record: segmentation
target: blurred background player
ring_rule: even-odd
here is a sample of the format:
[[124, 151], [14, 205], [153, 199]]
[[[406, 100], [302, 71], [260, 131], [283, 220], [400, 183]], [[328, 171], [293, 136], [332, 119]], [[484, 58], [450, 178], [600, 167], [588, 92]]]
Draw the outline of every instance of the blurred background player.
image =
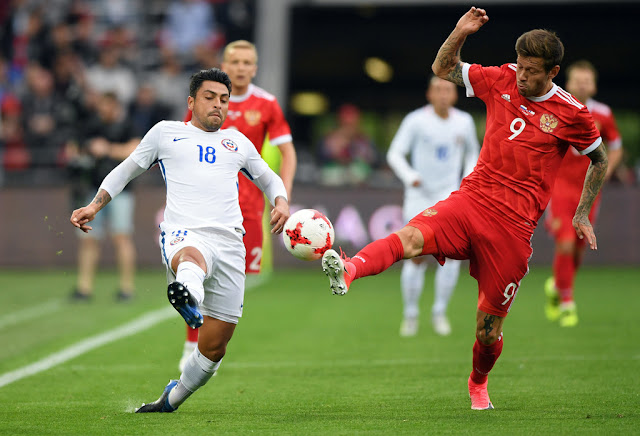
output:
[[[94, 281], [100, 254], [100, 241], [105, 235], [105, 218], [107, 219], [116, 251], [120, 282], [116, 298], [121, 301], [129, 300], [133, 296], [136, 255], [132, 237], [135, 205], [134, 194], [126, 188], [93, 223], [93, 230], [91, 234], [81, 233], [78, 249], [78, 274], [76, 287], [71, 296], [72, 300], [83, 301], [90, 299], [93, 293]], [[141, 139], [135, 135], [133, 127], [115, 93], [105, 92], [99, 96], [96, 108], [96, 115], [87, 122], [84, 133], [84, 143], [79, 152], [71, 151], [74, 158], [84, 155], [88, 164], [86, 177], [90, 190], [96, 191], [104, 177], [129, 155], [133, 151]]]
[[[577, 308], [574, 301], [573, 290], [575, 276], [584, 256], [585, 241], [577, 237], [572, 225], [573, 214], [579, 202], [586, 172], [590, 161], [571, 147], [564, 158], [553, 189], [546, 224], [555, 238], [555, 250], [553, 264], [553, 275], [545, 282], [545, 293], [547, 297], [545, 312], [549, 320], [554, 321], [558, 320], [561, 327], [572, 327], [578, 324]], [[589, 61], [581, 60], [570, 65], [566, 72], [566, 89], [588, 108], [607, 148], [609, 163], [605, 181], [610, 179], [623, 157], [622, 141], [611, 109], [605, 104], [593, 99], [597, 91], [597, 71]], [[593, 224], [597, 219], [600, 197], [598, 196], [588, 217]]]
[[318, 148], [318, 162], [320, 166], [321, 177], [320, 182], [326, 186], [362, 185], [366, 183], [379, 159], [374, 142], [364, 130], [361, 123], [361, 110], [353, 104], [345, 103], [339, 107], [336, 116], [337, 126], [323, 137]]
[[[405, 117], [392, 141], [387, 157], [389, 165], [405, 186], [403, 217], [405, 223], [424, 210], [425, 205], [432, 205], [448, 197], [451, 192], [459, 188], [461, 179], [472, 171], [478, 158], [479, 148], [472, 116], [453, 107], [458, 98], [456, 85], [434, 75], [429, 82], [426, 97], [429, 104], [413, 111]], [[403, 261], [401, 276], [401, 285], [404, 308], [400, 336], [415, 336], [418, 330], [419, 300], [422, 293], [427, 265], [425, 256]], [[459, 276], [460, 260], [447, 259], [445, 264], [437, 267], [435, 275], [435, 297], [432, 309], [432, 326], [438, 335], [450, 335], [451, 327], [446, 315], [446, 310]]]
[[[221, 69], [228, 74], [232, 84], [228, 115], [222, 128], [239, 130], [254, 144], [259, 154], [268, 135], [269, 144], [278, 147], [281, 154], [281, 164], [279, 172], [290, 200], [297, 161], [290, 128], [274, 95], [251, 83], [257, 72], [258, 53], [254, 44], [244, 39], [229, 43], [224, 49]], [[259, 274], [261, 269], [263, 236], [262, 222], [265, 206], [263, 193], [247, 177], [239, 177], [240, 206], [245, 230], [244, 242], [246, 250], [246, 274]], [[187, 336], [180, 364], [181, 368], [197, 344], [198, 338], [198, 331], [187, 326]], [[191, 111], [186, 118], [191, 120]]]

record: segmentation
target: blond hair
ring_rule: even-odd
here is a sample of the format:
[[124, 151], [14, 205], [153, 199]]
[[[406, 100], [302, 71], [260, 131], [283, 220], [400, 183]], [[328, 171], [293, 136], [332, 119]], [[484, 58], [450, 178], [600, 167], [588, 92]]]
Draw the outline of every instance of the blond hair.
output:
[[258, 60], [258, 56], [256, 46], [252, 43], [246, 40], [238, 40], [231, 42], [225, 46], [223, 53], [223, 60], [226, 60], [232, 51], [239, 48], [242, 49], [248, 49], [253, 50], [255, 56], [256, 64]]

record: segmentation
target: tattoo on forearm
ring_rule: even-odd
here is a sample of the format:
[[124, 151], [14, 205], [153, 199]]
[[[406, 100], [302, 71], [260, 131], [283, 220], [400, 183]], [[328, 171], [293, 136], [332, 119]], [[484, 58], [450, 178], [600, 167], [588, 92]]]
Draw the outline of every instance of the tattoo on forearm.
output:
[[462, 67], [460, 57], [461, 48], [466, 38], [457, 37], [452, 33], [442, 45], [436, 57], [436, 61], [442, 70], [448, 71], [446, 79], [460, 86], [465, 86], [462, 77]]
[[487, 337], [489, 337], [490, 332], [494, 329], [493, 328], [492, 324], [496, 317], [493, 315], [486, 315], [484, 319], [485, 324], [484, 325], [483, 330], [484, 328]]
[[111, 198], [111, 196], [104, 190], [100, 190], [96, 195], [93, 200], [92, 203], [97, 205], [102, 209], [106, 204], [110, 202]]
[[595, 156], [590, 155], [592, 161], [587, 171], [582, 193], [576, 213], [577, 216], [588, 217], [591, 208], [603, 184], [607, 170], [608, 164], [607, 155], [603, 147], [599, 147], [594, 152]]

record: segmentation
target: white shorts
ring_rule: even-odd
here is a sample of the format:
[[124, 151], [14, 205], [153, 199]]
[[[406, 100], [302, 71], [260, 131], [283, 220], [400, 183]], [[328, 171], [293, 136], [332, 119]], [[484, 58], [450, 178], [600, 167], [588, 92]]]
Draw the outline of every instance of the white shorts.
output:
[[199, 307], [202, 314], [228, 322], [237, 323], [238, 319], [242, 316], [245, 284], [245, 250], [242, 234], [209, 229], [187, 229], [168, 226], [161, 223], [160, 245], [163, 262], [167, 268], [167, 279], [168, 283], [175, 281], [175, 273], [170, 266], [174, 255], [185, 247], [194, 247], [202, 254], [205, 260], [207, 269], [205, 279], [203, 283], [205, 294], [203, 303]]

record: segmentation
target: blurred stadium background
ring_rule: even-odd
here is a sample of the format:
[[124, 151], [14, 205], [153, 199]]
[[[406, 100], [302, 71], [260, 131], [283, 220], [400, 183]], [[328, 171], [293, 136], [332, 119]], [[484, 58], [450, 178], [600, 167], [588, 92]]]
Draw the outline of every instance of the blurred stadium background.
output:
[[[541, 224], [534, 237], [532, 267], [509, 319], [508, 345], [492, 375], [491, 394], [499, 414], [478, 414], [468, 409], [467, 378], [474, 325], [476, 283], [468, 274], [462, 274], [451, 304], [452, 335], [444, 339], [432, 333], [426, 320], [419, 335], [406, 341], [398, 337], [401, 309], [399, 269], [365, 280], [345, 298], [330, 297], [319, 263], [297, 261], [284, 250], [279, 237], [272, 240], [274, 273], [247, 294], [245, 314], [217, 379], [170, 416], [133, 415], [134, 408], [156, 396], [169, 377], [175, 377], [184, 338], [184, 322], [167, 303], [156, 236], [164, 202], [163, 180], [156, 168], [136, 180], [135, 242], [139, 256], [135, 298], [124, 305], [112, 300], [117, 277], [112, 243], [105, 243], [93, 304], [68, 304], [75, 277], [77, 235], [67, 219], [86, 186], [78, 174], [83, 164], [72, 152], [95, 108], [95, 95], [112, 85], [142, 135], [157, 116], [180, 119], [184, 116], [189, 75], [197, 69], [218, 65], [224, 43], [238, 39], [254, 40], [260, 53], [257, 83], [277, 96], [292, 127], [299, 163], [292, 208], [312, 207], [325, 211], [336, 226], [337, 243], [349, 253], [401, 226], [402, 185], [384, 164], [384, 155], [403, 115], [424, 104], [424, 91], [436, 51], [470, 3], [453, 0], [0, 0], [0, 296], [0, 434], [192, 434], [195, 428], [219, 434], [543, 434], [638, 434], [639, 295], [640, 255], [640, 97], [637, 21], [639, 1], [490, 0], [476, 5], [487, 8], [491, 21], [464, 45], [463, 59], [487, 65], [514, 61], [514, 41], [524, 31], [538, 27], [556, 30], [566, 46], [565, 64], [586, 57], [600, 71], [598, 99], [613, 107], [625, 146], [624, 164], [604, 190], [596, 253], [589, 253], [576, 282], [581, 321], [576, 329], [563, 329], [545, 319], [543, 285], [550, 272], [553, 245]], [[344, 104], [360, 115], [362, 131], [374, 145], [376, 157], [359, 181], [327, 177], [319, 151], [323, 136], [335, 127]], [[459, 107], [473, 113], [480, 141], [484, 131], [484, 106], [460, 94]], [[430, 267], [421, 307], [428, 314], [434, 270]], [[101, 59], [110, 55], [118, 68], [101, 70]], [[267, 146], [267, 159], [277, 168], [277, 159]]]
[[[227, 42], [240, 38], [255, 41], [260, 54], [257, 84], [276, 94], [291, 125], [299, 160], [293, 202], [294, 208], [313, 207], [325, 211], [337, 227], [337, 243], [350, 251], [401, 226], [402, 186], [384, 163], [384, 155], [403, 115], [424, 103], [424, 90], [436, 51], [468, 4], [460, 1], [254, 0], [13, 0], [0, 2], [0, 267], [69, 268], [75, 265], [76, 236], [67, 221], [81, 183], [76, 174], [77, 164], [69, 152], [69, 146], [81, 141], [82, 126], [94, 111], [95, 95], [112, 85], [142, 135], [155, 115], [178, 119], [183, 116], [189, 75], [197, 69], [220, 65], [220, 51]], [[513, 42], [524, 31], [539, 26], [557, 31], [566, 46], [565, 64], [584, 58], [594, 63], [599, 72], [598, 99], [613, 107], [622, 135], [626, 158], [613, 180], [605, 188], [598, 231], [600, 251], [587, 255], [586, 264], [640, 264], [640, 99], [640, 88], [636, 76], [639, 60], [634, 19], [640, 11], [640, 2], [558, 1], [493, 1], [483, 4], [492, 21], [464, 45], [463, 58], [471, 62], [498, 64], [514, 60]], [[323, 136], [336, 125], [337, 112], [346, 103], [359, 110], [362, 129], [377, 152], [363, 181], [336, 185], [322, 170], [319, 149]], [[154, 168], [134, 184], [137, 199], [135, 240], [141, 267], [160, 268], [156, 234], [163, 203], [162, 177]], [[552, 256], [551, 241], [541, 224], [534, 239], [534, 264], [549, 264]], [[484, 129], [484, 108], [480, 100], [464, 98], [461, 91], [458, 106], [474, 115], [480, 140]], [[273, 241], [275, 266], [309, 267], [287, 255], [278, 239]], [[106, 52], [115, 53], [118, 68], [106, 85], [102, 58]], [[108, 243], [102, 259], [103, 265], [114, 265], [113, 251]], [[557, 82], [564, 85], [562, 71]]]

